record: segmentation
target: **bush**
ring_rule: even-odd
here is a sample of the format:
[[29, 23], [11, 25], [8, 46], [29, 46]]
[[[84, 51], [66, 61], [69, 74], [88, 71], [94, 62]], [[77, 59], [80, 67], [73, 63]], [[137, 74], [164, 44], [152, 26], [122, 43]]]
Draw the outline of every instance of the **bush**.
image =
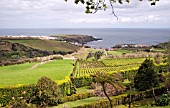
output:
[[89, 98], [89, 97], [93, 97], [94, 95], [94, 94], [89, 92], [85, 92], [85, 93], [78, 94], [74, 94], [70, 96], [65, 97], [63, 98], [63, 102], [67, 102], [79, 100]]
[[34, 103], [35, 103], [41, 106], [56, 105], [57, 105], [59, 101], [61, 98], [60, 94], [59, 93], [59, 88], [56, 82], [53, 81], [49, 78], [45, 76], [43, 77], [41, 77], [41, 80], [40, 78], [37, 84], [37, 91], [35, 97]]
[[154, 104], [154, 105], [159, 106], [166, 106], [170, 105], [170, 95], [168, 94], [164, 94], [162, 95], [158, 98]]
[[[17, 86], [10, 87], [6, 87], [0, 88], [0, 107], [3, 106], [7, 106], [12, 103], [10, 102], [14, 100], [11, 99], [14, 98], [15, 100], [14, 104], [20, 97], [24, 97], [24, 98], [27, 102], [28, 103], [35, 103], [36, 105], [36, 99], [35, 97], [37, 96], [37, 92], [38, 90], [36, 85], [15, 85]], [[59, 85], [60, 90], [60, 94], [64, 97], [69, 94], [70, 94], [70, 89], [66, 89], [69, 88], [70, 88], [71, 85], [70, 82], [65, 82]], [[59, 103], [62, 102], [62, 98], [61, 100], [60, 98]]]
[[85, 76], [87, 77], [73, 77], [75, 78], [71, 77], [71, 79], [72, 83], [77, 87], [79, 88], [80, 87], [92, 85], [91, 84], [93, 80], [93, 78], [89, 76]]
[[[102, 100], [88, 104], [86, 104], [75, 107], [73, 108], [109, 108], [109, 101], [105, 99]], [[152, 97], [152, 90], [146, 90], [148, 91], [138, 92], [134, 92], [132, 95], [132, 101], [141, 100], [144, 98], [147, 98]], [[126, 94], [122, 94], [122, 95], [111, 97], [112, 103], [114, 105], [119, 105], [128, 103], [128, 95]], [[156, 95], [160, 95], [160, 93], [162, 93], [167, 89], [163, 86], [161, 87], [159, 87], [155, 88], [155, 93]]]
[[25, 97], [21, 97], [15, 98], [13, 96], [11, 103], [10, 101], [10, 105], [6, 107], [15, 108], [36, 108], [36, 105], [29, 103], [28, 102]]
[[0, 88], [0, 106], [4, 106], [9, 105], [13, 98], [16, 99], [21, 98], [19, 97], [24, 97], [26, 101], [30, 102], [32, 99], [32, 98], [37, 90], [37, 87], [35, 85], [31, 85], [27, 86], [23, 85], [25, 86], [14, 87], [2, 88]]

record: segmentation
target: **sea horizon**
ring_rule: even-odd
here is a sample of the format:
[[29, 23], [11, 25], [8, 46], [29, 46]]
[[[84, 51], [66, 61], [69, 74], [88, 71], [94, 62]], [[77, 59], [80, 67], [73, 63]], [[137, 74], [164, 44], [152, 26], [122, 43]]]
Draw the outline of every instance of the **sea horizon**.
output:
[[98, 38], [102, 38], [102, 41], [95, 41], [87, 43], [86, 45], [95, 48], [108, 48], [118, 44], [140, 44], [153, 45], [164, 42], [169, 41], [170, 37], [170, 28], [4, 28], [0, 28], [0, 36], [11, 35], [18, 36], [22, 35], [31, 36], [48, 36], [56, 34], [70, 34], [87, 35], [92, 36]]

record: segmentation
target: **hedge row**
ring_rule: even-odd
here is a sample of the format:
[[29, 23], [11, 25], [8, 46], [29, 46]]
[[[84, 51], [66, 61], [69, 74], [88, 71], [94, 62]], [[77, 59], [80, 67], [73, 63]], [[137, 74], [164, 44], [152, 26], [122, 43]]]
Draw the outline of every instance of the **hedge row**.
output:
[[[110, 104], [108, 100], [106, 99], [102, 100], [100, 100], [100, 101], [88, 104], [86, 104], [75, 107], [73, 108], [107, 108], [111, 107], [109, 106]], [[132, 101], [136, 101], [141, 100], [144, 98], [148, 98], [153, 96], [152, 94], [152, 90], [149, 90], [141, 92], [136, 92], [132, 94]], [[116, 106], [114, 105], [119, 105], [128, 103], [129, 99], [129, 96], [126, 94], [124, 94], [119, 96], [113, 97], [111, 98], [112, 102], [113, 105]], [[159, 87], [155, 88], [155, 93], [156, 95], [160, 95], [166, 91], [166, 87], [162, 86], [163, 87]]]
[[19, 59], [12, 59], [14, 60], [10, 59], [6, 61], [7, 60], [1, 60], [0, 62], [0, 66], [6, 66], [10, 65], [21, 64], [29, 62], [29, 63], [34, 62], [42, 62], [56, 59], [63, 59], [63, 57], [59, 55], [48, 55], [50, 56], [40, 57], [31, 58]]
[[85, 77], [81, 76], [83, 77], [72, 77], [70, 78], [72, 82], [77, 88], [85, 86], [89, 86], [93, 81], [93, 78], [89, 76], [83, 76]]
[[[0, 106], [4, 106], [9, 104], [12, 100], [12, 99], [16, 99], [22, 97], [20, 98], [25, 97], [26, 99], [27, 100], [31, 100], [31, 97], [34, 97], [37, 90], [37, 86], [35, 85], [21, 85], [23, 86], [16, 87], [12, 87], [0, 88]], [[70, 82], [65, 82], [59, 85], [60, 91], [63, 96], [64, 97], [68, 95], [70, 95], [74, 93], [75, 93], [75, 88], [73, 87], [72, 86]]]
[[28, 99], [34, 95], [37, 90], [37, 87], [34, 85], [31, 85], [27, 86], [14, 87], [4, 88], [0, 88], [0, 106], [4, 106], [9, 104], [11, 101], [11, 100], [16, 98], [17, 99], [19, 97], [26, 97]]
[[67, 96], [63, 98], [63, 103], [73, 101], [84, 99], [92, 97], [94, 97], [94, 94], [91, 92], [86, 92], [84, 93], [78, 94], [74, 94], [70, 96]]

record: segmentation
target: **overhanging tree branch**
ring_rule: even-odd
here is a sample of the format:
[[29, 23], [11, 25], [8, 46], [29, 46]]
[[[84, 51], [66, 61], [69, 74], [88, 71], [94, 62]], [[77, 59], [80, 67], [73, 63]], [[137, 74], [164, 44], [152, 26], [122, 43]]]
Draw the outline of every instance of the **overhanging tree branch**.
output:
[[[130, 1], [130, 0], [74, 0], [75, 4], [81, 3], [85, 5], [86, 7], [85, 13], [90, 14], [88, 13], [92, 13], [94, 14], [99, 10], [103, 10], [105, 11], [108, 7], [107, 8], [108, 4], [106, 4], [106, 1], [108, 1], [109, 5], [110, 4], [112, 11], [111, 15], [112, 13], [118, 20], [118, 17], [115, 13], [114, 9], [114, 5], [112, 4], [123, 4], [124, 2], [129, 3]], [[150, 3], [150, 5], [156, 5], [156, 2], [160, 0], [148, 0]], [[69, 0], [63, 0], [67, 2]], [[140, 0], [138, 1], [142, 1], [144, 0]]]

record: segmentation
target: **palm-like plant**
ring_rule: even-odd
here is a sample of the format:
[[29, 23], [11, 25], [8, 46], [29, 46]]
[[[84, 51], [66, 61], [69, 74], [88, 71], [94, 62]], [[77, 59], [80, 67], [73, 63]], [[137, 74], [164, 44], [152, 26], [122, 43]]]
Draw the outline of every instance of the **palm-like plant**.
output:
[[111, 100], [109, 96], [106, 91], [107, 89], [106, 83], [107, 84], [108, 83], [113, 86], [114, 89], [117, 95], [118, 95], [118, 91], [119, 92], [117, 87], [119, 87], [124, 88], [122, 84], [122, 82], [121, 78], [122, 80], [121, 73], [109, 74], [107, 74], [103, 72], [97, 72], [96, 74], [92, 75], [91, 75], [94, 79], [94, 81], [100, 84], [101, 84], [103, 91], [105, 95], [109, 101], [110, 103], [110, 107], [113, 108], [113, 105]]

